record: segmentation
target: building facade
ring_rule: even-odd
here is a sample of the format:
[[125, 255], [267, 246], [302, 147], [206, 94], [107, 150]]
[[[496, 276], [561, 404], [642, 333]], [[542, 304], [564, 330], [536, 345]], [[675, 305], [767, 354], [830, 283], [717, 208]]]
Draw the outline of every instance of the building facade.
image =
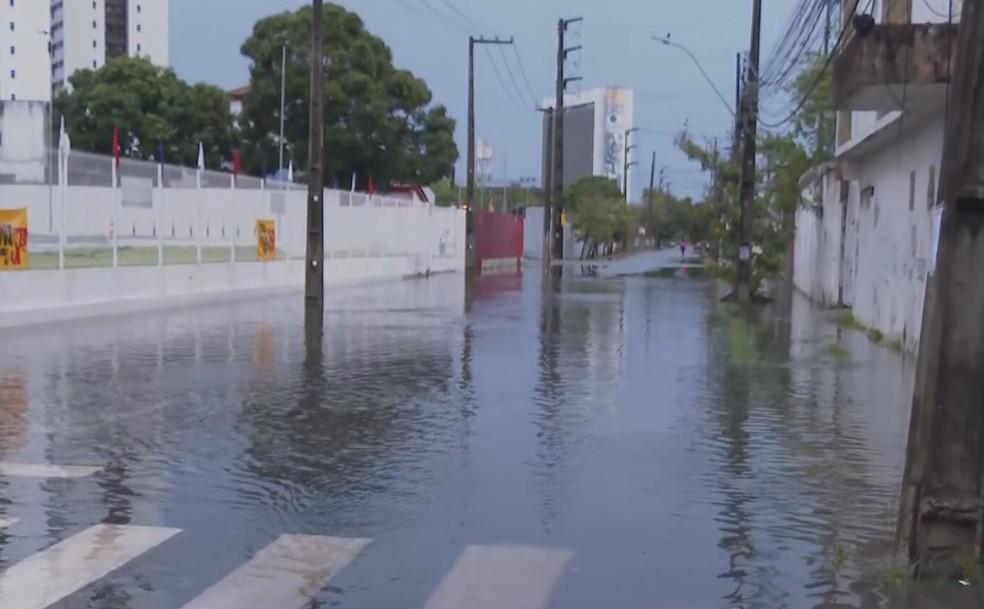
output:
[[[632, 90], [612, 87], [593, 89], [565, 96], [564, 147], [564, 187], [566, 188], [587, 175], [605, 176], [613, 180], [622, 188], [625, 184], [627, 133], [634, 128], [634, 98]], [[546, 112], [543, 127], [543, 183], [546, 188], [551, 175], [552, 159], [552, 122]], [[628, 178], [628, 192], [632, 192], [632, 177], [630, 172]], [[554, 107], [554, 101], [546, 101], [543, 106], [550, 108]]]
[[927, 278], [934, 271], [940, 212], [939, 183], [947, 89], [956, 42], [960, 1], [954, 0], [953, 23], [949, 23], [949, 0], [844, 0], [844, 15], [870, 12], [876, 24], [870, 31], [858, 32], [852, 23], [844, 23], [849, 35], [834, 62], [834, 100], [837, 113], [835, 163], [811, 171], [803, 180], [805, 204], [797, 213], [794, 274], [795, 285], [823, 305], [849, 307], [858, 321], [913, 350], [918, 346]]
[[97, 69], [114, 57], [124, 55], [143, 57], [160, 66], [169, 66], [169, 0], [50, 0], [50, 27], [52, 44], [50, 85], [53, 90], [69, 86], [69, 79], [74, 72], [81, 69]]
[[44, 2], [37, 0], [3, 0], [0, 4], [0, 101], [50, 101], [50, 95], [48, 47], [49, 16], [48, 9]]

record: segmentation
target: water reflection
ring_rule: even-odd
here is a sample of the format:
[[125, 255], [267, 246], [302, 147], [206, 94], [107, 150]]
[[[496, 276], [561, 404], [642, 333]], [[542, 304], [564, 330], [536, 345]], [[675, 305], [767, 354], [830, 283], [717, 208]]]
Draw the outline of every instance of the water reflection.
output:
[[26, 520], [0, 540], [0, 560], [18, 560], [95, 522], [174, 525], [187, 532], [155, 557], [84, 594], [87, 606], [165, 609], [181, 606], [281, 533], [349, 535], [377, 540], [349, 577], [316, 599], [325, 606], [420, 607], [466, 544], [512, 543], [571, 549], [577, 556], [577, 575], [563, 579], [555, 607], [905, 607], [913, 600], [886, 584], [895, 505], [903, 458], [912, 374], [908, 364], [790, 294], [751, 316], [721, 304], [714, 283], [699, 269], [674, 265], [654, 273], [632, 274], [571, 269], [542, 279], [539, 273], [468, 279], [449, 277], [331, 292], [324, 311], [305, 309], [297, 295], [4, 334], [9, 354], [0, 359], [0, 446], [5, 458], [102, 467], [90, 481], [0, 482], [0, 512]]

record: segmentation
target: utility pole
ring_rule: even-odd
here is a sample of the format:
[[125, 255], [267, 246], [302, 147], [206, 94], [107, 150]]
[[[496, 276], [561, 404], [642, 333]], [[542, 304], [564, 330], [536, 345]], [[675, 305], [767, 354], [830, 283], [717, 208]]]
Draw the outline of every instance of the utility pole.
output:
[[565, 47], [565, 35], [569, 25], [582, 21], [581, 17], [567, 19], [559, 19], [558, 27], [557, 72], [553, 135], [553, 157], [554, 165], [552, 181], [553, 193], [550, 211], [552, 230], [551, 258], [563, 259], [563, 233], [562, 220], [563, 216], [564, 164], [564, 94], [568, 83], [581, 80], [581, 77], [565, 77], [565, 64], [568, 54], [581, 49], [581, 45], [570, 47]]
[[984, 353], [979, 346], [984, 344], [984, 211], [984, 132], [980, 127], [984, 122], [984, 1], [963, 2], [956, 55], [947, 102], [940, 187], [943, 205], [935, 272], [930, 274], [927, 287], [898, 526], [898, 550], [921, 575], [946, 575], [963, 570], [962, 564], [978, 565], [984, 551], [984, 469], [981, 462], [984, 457], [984, 412], [981, 408], [981, 396], [984, 392]]
[[282, 45], [281, 80], [280, 120], [279, 144], [278, 179], [285, 180], [283, 175], [284, 165], [285, 132], [286, 76], [287, 48], [287, 44], [285, 41]]
[[492, 39], [480, 37], [469, 36], [468, 60], [469, 64], [468, 83], [468, 113], [467, 168], [466, 203], [469, 210], [473, 208], [475, 197], [476, 171], [475, 97], [474, 49], [476, 45], [511, 45], [515, 42], [511, 36], [508, 40], [496, 38]]
[[630, 162], [630, 154], [633, 149], [637, 148], [636, 144], [630, 145], [630, 136], [639, 130], [639, 128], [631, 128], [624, 131], [625, 151], [623, 162], [623, 195], [624, 193], [626, 203], [630, 203], [630, 196], [628, 184], [629, 171], [631, 167], [637, 164], [634, 160]]
[[732, 158], [737, 160], [740, 147], [743, 110], [742, 105], [742, 84], [743, 80], [742, 67], [742, 55], [739, 51], [736, 55], [735, 105], [735, 121], [732, 148]]
[[751, 260], [752, 256], [753, 210], [756, 191], [756, 148], [758, 108], [759, 97], [758, 93], [762, 0], [753, 0], [753, 15], [751, 48], [749, 54], [747, 77], [745, 85], [743, 121], [744, 125], [743, 131], [744, 141], [741, 162], [740, 215], [740, 235], [737, 268], [736, 294], [739, 302], [743, 304], [749, 303], [751, 299]]
[[[656, 167], [656, 152], [655, 149], [652, 153], [651, 168], [649, 180], [649, 188], [647, 194], [647, 199], [646, 203], [647, 207], [647, 211], [646, 216], [648, 220], [653, 221], [654, 217], [653, 201], [654, 195], [654, 187]], [[647, 237], [652, 238], [655, 245], [655, 235], [647, 235]], [[647, 227], [648, 231], [651, 227]]]
[[548, 273], [550, 266], [552, 247], [552, 235], [553, 183], [554, 129], [555, 125], [553, 108], [545, 108], [541, 110], [545, 116], [546, 136], [544, 144], [545, 165], [543, 179], [543, 211], [542, 252], [543, 272]]
[[305, 287], [305, 296], [308, 304], [323, 306], [324, 298], [324, 273], [323, 269], [324, 255], [324, 179], [323, 154], [323, 43], [322, 34], [323, 0], [312, 0], [313, 7], [312, 30], [310, 123], [309, 146], [306, 268]]

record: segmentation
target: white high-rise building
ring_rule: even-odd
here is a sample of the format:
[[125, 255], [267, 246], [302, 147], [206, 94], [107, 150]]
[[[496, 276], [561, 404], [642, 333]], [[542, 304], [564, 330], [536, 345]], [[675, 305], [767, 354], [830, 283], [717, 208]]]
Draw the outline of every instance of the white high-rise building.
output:
[[48, 45], [49, 13], [46, 3], [40, 0], [0, 0], [0, 101], [50, 101], [51, 88], [48, 76]]
[[97, 69], [106, 63], [108, 58], [123, 55], [146, 57], [156, 65], [169, 66], [169, 0], [50, 0], [50, 13], [52, 49], [51, 62], [51, 86], [53, 90], [70, 85], [68, 78], [79, 69]]

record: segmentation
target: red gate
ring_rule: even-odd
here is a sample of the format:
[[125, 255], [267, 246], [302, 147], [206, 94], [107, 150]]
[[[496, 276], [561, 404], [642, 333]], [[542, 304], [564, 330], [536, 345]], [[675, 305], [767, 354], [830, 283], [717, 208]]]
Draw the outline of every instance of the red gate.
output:
[[479, 274], [493, 272], [516, 272], [520, 269], [523, 252], [524, 222], [521, 216], [491, 212], [473, 211], [473, 220], [475, 259], [475, 267]]

